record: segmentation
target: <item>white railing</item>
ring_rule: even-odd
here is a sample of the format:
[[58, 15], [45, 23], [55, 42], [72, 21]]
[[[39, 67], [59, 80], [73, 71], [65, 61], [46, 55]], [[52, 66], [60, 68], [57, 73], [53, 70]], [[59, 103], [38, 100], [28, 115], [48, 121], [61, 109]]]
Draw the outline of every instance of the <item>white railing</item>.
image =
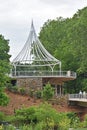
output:
[[87, 93], [83, 94], [69, 94], [69, 100], [78, 99], [87, 99]]
[[75, 98], [79, 98], [79, 94], [69, 94], [69, 99]]
[[12, 77], [67, 77], [76, 78], [76, 73], [75, 72], [67, 71], [52, 71], [54, 72], [50, 71], [12, 71], [10, 75]]

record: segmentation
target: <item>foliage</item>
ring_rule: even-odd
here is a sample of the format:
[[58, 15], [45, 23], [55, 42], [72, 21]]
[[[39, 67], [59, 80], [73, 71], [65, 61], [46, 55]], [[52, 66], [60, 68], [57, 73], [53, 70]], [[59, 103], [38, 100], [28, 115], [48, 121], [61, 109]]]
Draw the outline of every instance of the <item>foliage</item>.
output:
[[6, 128], [6, 130], [16, 130], [16, 128], [12, 125], [8, 125]]
[[67, 115], [70, 120], [70, 125], [72, 128], [80, 126], [79, 125], [80, 121], [76, 114], [77, 113], [72, 112], [68, 112]]
[[70, 127], [70, 119], [69, 118], [65, 116], [64, 119], [59, 122], [59, 126], [60, 130], [68, 130]]
[[[19, 127], [23, 128], [22, 127], [26, 129], [29, 127], [29, 129], [32, 128], [36, 130], [49, 130], [53, 129], [57, 130], [58, 129], [63, 130], [67, 130], [71, 125], [72, 127], [71, 123], [72, 121], [72, 123], [76, 121], [74, 121], [74, 116], [73, 118], [73, 122], [72, 120], [70, 117], [71, 114], [65, 113], [60, 113], [58, 112], [54, 109], [53, 109], [51, 105], [47, 103], [43, 103], [36, 107], [37, 106], [32, 106], [29, 108], [22, 108], [18, 110], [16, 110], [16, 112], [14, 116], [9, 120], [7, 121], [9, 121], [18, 127]], [[74, 124], [74, 126], [75, 126], [75, 122]], [[80, 124], [78, 125], [79, 127], [80, 125]], [[76, 125], [77, 127], [77, 123]]]
[[[74, 14], [72, 18], [68, 18], [64, 19], [65, 18], [60, 17], [55, 20], [49, 20], [45, 23], [41, 29], [39, 36], [40, 39], [43, 44], [48, 51], [58, 59], [61, 60], [62, 64], [62, 70], [69, 70], [77, 72], [77, 79], [76, 79], [73, 84], [73, 81], [69, 82], [69, 85], [67, 82], [67, 87], [68, 87], [70, 92], [72, 92], [72, 90], [75, 90], [75, 92], [79, 92], [77, 91], [82, 87], [83, 87], [83, 89], [87, 89], [87, 88], [85, 88], [87, 83], [83, 81], [84, 82], [84, 86], [81, 86], [80, 87], [82, 80], [87, 77], [87, 41], [87, 22], [86, 24], [87, 18], [87, 7], [86, 7], [81, 10], [79, 10]], [[79, 81], [79, 86], [78, 84]], [[67, 90], [68, 92], [68, 89]]]
[[36, 112], [36, 107], [32, 106], [29, 108], [22, 108], [18, 110], [16, 110], [16, 116], [15, 121], [16, 123], [19, 122], [19, 124], [24, 124], [22, 123], [28, 124], [36, 121], [35, 110]]
[[19, 92], [20, 94], [25, 95], [26, 93], [26, 89], [24, 87], [20, 87], [22, 88], [19, 88]]
[[1, 34], [0, 36], [0, 77], [3, 77], [1, 78], [0, 79], [0, 86], [3, 87], [4, 87], [5, 84], [7, 80], [5, 79], [7, 79], [7, 75], [5, 74], [8, 74], [10, 69], [10, 66], [9, 61], [10, 55], [8, 54], [9, 50], [9, 44], [8, 46], [9, 42], [9, 41], [4, 39], [4, 38]]
[[11, 92], [17, 93], [18, 91], [18, 86], [12, 86], [11, 88]]
[[19, 129], [22, 130], [33, 130], [32, 125], [22, 125], [24, 126], [20, 126]]
[[7, 84], [7, 89], [12, 92], [17, 93], [18, 93], [18, 86], [12, 86], [12, 84], [10, 83]]
[[32, 97], [39, 99], [42, 98], [42, 90], [37, 90], [35, 91], [34, 89], [30, 89], [29, 92], [29, 96]]
[[13, 86], [9, 81], [6, 85], [6, 89], [10, 91], [11, 91]]
[[84, 127], [87, 127], [87, 115], [86, 113], [83, 123]]
[[29, 96], [32, 97], [34, 96], [34, 91], [35, 90], [31, 89], [29, 91]]
[[51, 85], [48, 83], [49, 84], [45, 84], [47, 85], [43, 88], [42, 97], [44, 100], [48, 100], [52, 98], [54, 95], [54, 91]]
[[42, 90], [37, 90], [36, 93], [36, 98], [39, 99], [42, 97]]
[[[75, 113], [71, 112], [64, 113], [62, 112], [63, 113], [58, 112], [54, 109], [53, 109], [51, 105], [46, 102], [47, 103], [43, 103], [38, 106], [32, 106], [29, 108], [24, 108], [24, 107], [20, 109], [16, 110], [16, 111], [15, 115], [9, 116], [2, 115], [4, 114], [2, 112], [0, 115], [2, 116], [0, 116], [1, 118], [0, 119], [4, 119], [6, 121], [11, 123], [7, 126], [6, 125], [6, 130], [11, 130], [9, 129], [16, 130], [18, 127], [18, 129], [25, 130], [34, 130], [32, 129], [37, 130], [53, 130], [51, 129], [60, 130], [68, 130], [70, 128], [75, 128], [73, 129], [82, 128], [86, 128], [87, 126], [87, 114], [85, 117], [84, 121], [80, 122], [79, 118], [77, 117]], [[11, 124], [13, 125], [10, 125]], [[17, 127], [14, 127], [15, 126]]]
[[9, 80], [8, 75], [10, 71], [10, 63], [9, 65], [10, 62], [9, 61], [10, 55], [8, 54], [9, 50], [9, 44], [8, 46], [9, 42], [9, 41], [5, 39], [4, 38], [1, 34], [0, 37], [0, 105], [7, 105], [8, 101], [8, 97], [7, 97], [5, 93], [4, 95], [4, 87], [6, 87], [6, 84], [8, 80]]
[[[84, 121], [80, 122], [79, 118], [77, 117], [75, 113], [71, 112], [67, 113], [63, 113], [62, 111], [62, 113], [58, 112], [54, 109], [53, 109], [51, 105], [46, 102], [44, 103], [43, 103], [38, 106], [32, 106], [28, 108], [24, 108], [24, 107], [15, 111], [15, 115], [10, 116], [6, 116], [1, 113], [0, 119], [2, 119], [14, 125], [10, 125], [6, 126], [6, 130], [11, 130], [9, 129], [16, 130], [16, 127], [23, 130], [29, 130], [27, 129], [31, 130], [33, 129], [36, 130], [50, 130], [52, 129], [59, 130], [57, 129], [62, 130], [68, 130], [68, 128], [82, 128], [87, 127], [87, 114], [85, 117]], [[13, 126], [17, 126], [15, 127]]]
[[0, 121], [3, 121], [5, 118], [5, 116], [3, 112], [0, 112]]
[[4, 92], [0, 92], [0, 105], [3, 106], [7, 105], [9, 102], [9, 98]]

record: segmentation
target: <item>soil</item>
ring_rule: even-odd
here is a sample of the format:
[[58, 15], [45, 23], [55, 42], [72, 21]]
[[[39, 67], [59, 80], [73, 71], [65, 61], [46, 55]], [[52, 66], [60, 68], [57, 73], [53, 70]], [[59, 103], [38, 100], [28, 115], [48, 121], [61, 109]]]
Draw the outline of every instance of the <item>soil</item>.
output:
[[[4, 112], [6, 115], [11, 115], [15, 113], [13, 112], [17, 109], [19, 109], [23, 107], [28, 107], [36, 105], [38, 105], [43, 102], [39, 99], [38, 99], [34, 100], [36, 99], [30, 97], [26, 95], [22, 95], [15, 93], [9, 92], [11, 91], [6, 91], [6, 92], [10, 99], [10, 101], [8, 105], [3, 107], [1, 105], [0, 107], [0, 111]], [[79, 115], [82, 120], [85, 114], [87, 114], [87, 108], [80, 107], [76, 106], [68, 106], [68, 104], [66, 103], [62, 104], [56, 105], [58, 104], [52, 104], [53, 109], [54, 108], [59, 112], [75, 112]]]

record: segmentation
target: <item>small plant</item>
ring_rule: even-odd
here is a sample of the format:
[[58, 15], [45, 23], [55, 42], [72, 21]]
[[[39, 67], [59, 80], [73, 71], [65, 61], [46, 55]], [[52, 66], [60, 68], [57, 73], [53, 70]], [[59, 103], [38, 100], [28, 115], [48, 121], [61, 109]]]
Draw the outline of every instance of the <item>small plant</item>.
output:
[[37, 91], [36, 92], [36, 96], [39, 100], [42, 96], [42, 92], [43, 91], [39, 90]]
[[0, 120], [2, 120], [2, 122], [5, 118], [5, 116], [3, 112], [0, 112]]
[[23, 95], [27, 94], [26, 93], [26, 92], [25, 88], [21, 87], [19, 90], [19, 93]]
[[13, 86], [12, 85], [11, 83], [7, 83], [6, 87], [7, 89], [7, 90], [11, 91]]
[[6, 87], [7, 89], [8, 90], [12, 92], [17, 93], [18, 91], [18, 86], [14, 86], [10, 83], [8, 83]]
[[18, 86], [13, 86], [13, 92], [16, 93], [18, 92]]
[[47, 84], [46, 85], [43, 90], [42, 96], [44, 100], [48, 100], [52, 98], [54, 95], [54, 90], [49, 83]]
[[29, 91], [29, 96], [32, 97], [34, 96], [34, 91], [35, 90], [31, 89]]

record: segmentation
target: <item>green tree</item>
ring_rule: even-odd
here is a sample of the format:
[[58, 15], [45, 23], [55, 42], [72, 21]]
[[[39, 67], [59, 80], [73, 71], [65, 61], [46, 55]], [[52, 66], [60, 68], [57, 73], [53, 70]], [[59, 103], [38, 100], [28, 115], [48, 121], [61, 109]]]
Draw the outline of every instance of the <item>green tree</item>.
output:
[[43, 88], [42, 97], [44, 100], [48, 100], [52, 98], [54, 95], [54, 91], [51, 85], [48, 83], [49, 84], [45, 84], [47, 85]]
[[[78, 92], [78, 91], [82, 86], [84, 90], [86, 85], [85, 83], [87, 83], [83, 81], [87, 76], [87, 40], [87, 16], [87, 7], [86, 7], [82, 9], [77, 11], [73, 16], [72, 18], [68, 18], [64, 19], [61, 17], [60, 17], [55, 20], [49, 20], [45, 23], [41, 29], [40, 34], [40, 36], [39, 36], [46, 49], [54, 56], [62, 62], [62, 70], [69, 70], [77, 72], [77, 78], [74, 82], [72, 81], [68, 83], [67, 81], [67, 87], [68, 87], [67, 91], [69, 90], [71, 93], [73, 89], [75, 91], [73, 92]], [[81, 85], [84, 84], [84, 86]], [[79, 87], [78, 85], [79, 83]], [[84, 83], [81, 83], [82, 82]]]
[[8, 79], [8, 75], [10, 71], [10, 60], [9, 62], [10, 55], [8, 54], [9, 52], [9, 47], [10, 49], [9, 44], [9, 40], [4, 39], [4, 38], [1, 34], [0, 37], [0, 105], [6, 105], [8, 102], [8, 96], [4, 93], [4, 89], [6, 86], [6, 84], [9, 78]]

